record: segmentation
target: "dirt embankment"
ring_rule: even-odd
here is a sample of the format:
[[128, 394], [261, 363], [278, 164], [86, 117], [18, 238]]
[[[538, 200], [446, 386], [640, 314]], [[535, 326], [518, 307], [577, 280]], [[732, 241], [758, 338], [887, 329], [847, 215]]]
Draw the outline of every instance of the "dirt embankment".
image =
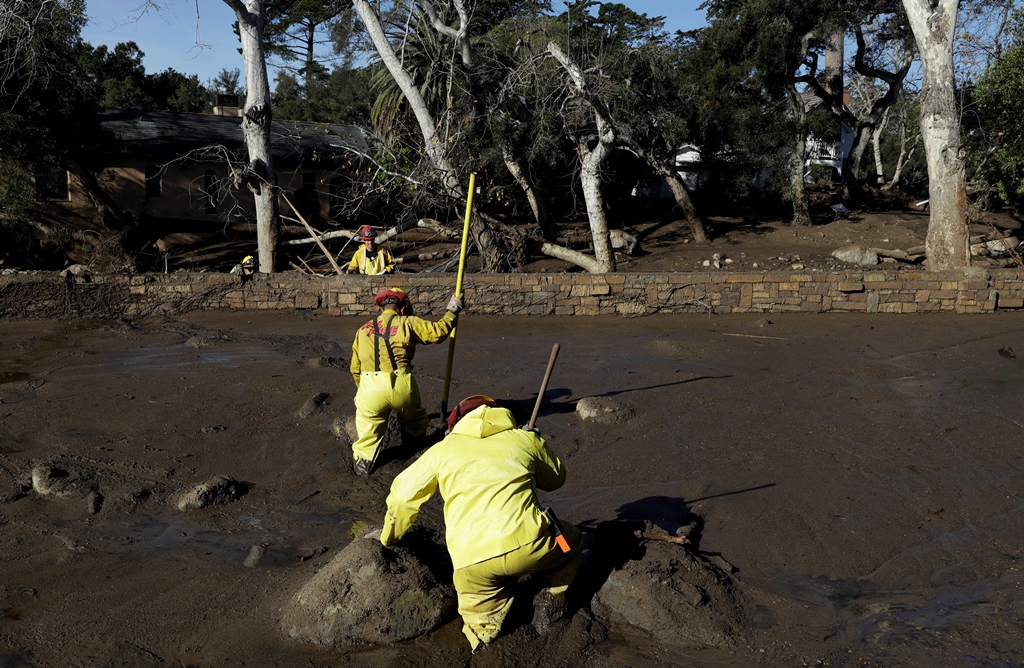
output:
[[[553, 341], [563, 348], [538, 424], [568, 467], [565, 488], [542, 497], [565, 519], [585, 526], [593, 547], [569, 617], [538, 635], [531, 623], [528, 595], [495, 645], [472, 657], [454, 618], [423, 637], [381, 646], [296, 644], [281, 632], [286, 606], [368, 524], [379, 523], [389, 482], [416, 451], [392, 446], [370, 480], [356, 478], [334, 422], [350, 412], [354, 388], [345, 368], [356, 319], [264, 313], [197, 313], [172, 321], [111, 322], [0, 320], [0, 665], [477, 665], [886, 665], [1017, 665], [1023, 657], [1020, 552], [1024, 534], [1024, 468], [1020, 463], [1023, 321], [1019, 314], [971, 317], [813, 316], [676, 316], [640, 319], [466, 318], [460, 327], [453, 396], [487, 392], [527, 415]], [[416, 358], [425, 404], [435, 409], [444, 371], [444, 347], [423, 347]], [[182, 510], [181, 494], [222, 474], [238, 484], [231, 501]], [[695, 546], [635, 538], [644, 528], [690, 532]], [[583, 422], [575, 407], [586, 396], [605, 420]], [[423, 526], [440, 528], [440, 504], [435, 499], [421, 513]]]

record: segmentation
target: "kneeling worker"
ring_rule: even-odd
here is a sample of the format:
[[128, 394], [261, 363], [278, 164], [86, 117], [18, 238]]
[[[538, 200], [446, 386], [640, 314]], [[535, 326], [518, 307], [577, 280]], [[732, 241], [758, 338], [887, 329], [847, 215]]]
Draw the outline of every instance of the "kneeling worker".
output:
[[430, 420], [422, 406], [417, 384], [411, 372], [416, 345], [442, 342], [450, 334], [463, 303], [462, 296], [453, 296], [447, 306], [447, 312], [439, 321], [433, 322], [413, 316], [410, 302], [405, 292], [398, 288], [391, 288], [376, 294], [375, 304], [383, 310], [377, 317], [364, 325], [356, 332], [350, 369], [357, 387], [355, 399], [358, 438], [353, 445], [354, 467], [358, 476], [370, 473], [387, 429], [387, 420], [392, 410], [397, 411], [407, 433], [414, 438], [425, 435]]
[[385, 249], [378, 247], [375, 241], [375, 236], [371, 227], [367, 225], [360, 228], [357, 234], [357, 239], [365, 244], [356, 250], [346, 270], [347, 273], [357, 273], [365, 275], [372, 275], [389, 274], [395, 272], [395, 263], [391, 254]]
[[431, 448], [394, 479], [387, 501], [387, 512], [381, 533], [381, 543], [388, 546], [399, 540], [415, 521], [420, 507], [439, 489], [443, 498], [447, 546], [455, 569], [453, 575], [464, 632], [474, 650], [496, 638], [512, 603], [517, 577], [532, 573], [542, 573], [550, 585], [549, 594], [562, 597], [577, 572], [583, 544], [582, 533], [572, 524], [562, 523], [539, 507], [535, 489], [550, 491], [560, 488], [565, 479], [565, 467], [540, 436], [533, 432], [516, 428], [512, 414], [487, 397], [477, 396], [466, 399], [448, 416], [449, 436]]

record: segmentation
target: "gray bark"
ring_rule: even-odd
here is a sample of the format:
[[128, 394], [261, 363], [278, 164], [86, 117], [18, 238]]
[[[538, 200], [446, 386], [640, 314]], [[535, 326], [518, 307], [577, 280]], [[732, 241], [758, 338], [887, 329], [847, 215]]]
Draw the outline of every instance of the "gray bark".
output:
[[592, 147], [588, 138], [577, 142], [582, 161], [581, 168], [581, 182], [593, 239], [595, 259], [597, 263], [597, 273], [612, 272], [616, 268], [614, 255], [610, 242], [608, 224], [601, 186], [601, 166], [615, 146], [616, 132], [609, 113], [602, 100], [590, 95], [582, 72], [576, 63], [569, 58], [553, 40], [548, 45], [548, 51], [562, 66], [570, 77], [575, 95], [586, 101], [594, 111], [597, 132], [596, 141]]
[[545, 236], [552, 234], [551, 222], [544, 199], [531, 182], [527, 176], [524, 168], [507, 147], [503, 151], [503, 157], [507, 168], [526, 195], [535, 219]]
[[627, 142], [630, 150], [646, 162], [651, 169], [665, 180], [673, 194], [674, 199], [689, 223], [696, 243], [708, 243], [710, 240], [707, 234], [703, 221], [691, 199], [682, 178], [676, 170], [674, 164], [667, 164], [666, 161], [660, 160], [650, 152], [645, 150], [633, 142]]
[[271, 98], [263, 42], [264, 14], [263, 0], [223, 0], [235, 11], [238, 21], [246, 79], [246, 100], [243, 112], [242, 128], [249, 156], [247, 185], [254, 195], [256, 212], [259, 267], [261, 273], [275, 272], [280, 222], [271, 148], [271, 127], [272, 117]]
[[793, 138], [794, 142], [794, 153], [791, 163], [790, 185], [793, 208], [793, 215], [792, 224], [798, 226], [811, 225], [811, 220], [804, 182], [804, 174], [807, 136], [805, 122], [806, 117], [803, 98], [793, 84], [787, 88], [793, 119], [797, 128]]
[[964, 152], [960, 140], [960, 121], [955, 98], [955, 75], [953, 59], [953, 48], [959, 0], [902, 0], [922, 58], [923, 76], [920, 123], [928, 168], [930, 219], [925, 246], [930, 270], [942, 270], [970, 266], [970, 261]]
[[353, 0], [353, 6], [363, 23], [382, 61], [400, 89], [413, 112], [423, 137], [426, 154], [435, 168], [440, 173], [442, 182], [449, 195], [462, 196], [462, 190], [455, 170], [448, 159], [445, 149], [447, 143], [444, 137], [438, 137], [438, 125], [430, 111], [423, 96], [411, 75], [406, 71], [387, 38], [379, 16], [367, 0]]

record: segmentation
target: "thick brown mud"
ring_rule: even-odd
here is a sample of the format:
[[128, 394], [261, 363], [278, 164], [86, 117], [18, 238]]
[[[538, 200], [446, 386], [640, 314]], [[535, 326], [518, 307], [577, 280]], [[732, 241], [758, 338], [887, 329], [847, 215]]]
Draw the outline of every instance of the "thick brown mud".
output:
[[[165, 322], [0, 320], [0, 666], [148, 665], [655, 665], [1010, 666], [1024, 661], [1021, 557], [1024, 552], [1024, 318], [1019, 313], [982, 316], [756, 316], [562, 319], [478, 318], [469, 312], [459, 326], [452, 398], [484, 392], [504, 401], [527, 420], [553, 342], [563, 347], [537, 425], [570, 470], [564, 489], [542, 496], [563, 518], [585, 526], [593, 549], [570, 619], [553, 624], [542, 637], [533, 629], [527, 600], [494, 646], [471, 656], [456, 618], [426, 636], [386, 646], [319, 647], [287, 641], [279, 629], [287, 602], [368, 524], [380, 523], [389, 482], [416, 450], [391, 447], [369, 480], [352, 475], [350, 451], [331, 432], [337, 418], [351, 413], [354, 388], [347, 367], [356, 320], [298, 313], [205, 313]], [[697, 545], [685, 555], [724, 575], [735, 618], [707, 617], [728, 641], [702, 650], [681, 633], [675, 640], [628, 623], [589, 601], [612, 573], [652, 574], [691, 597], [678, 610], [708, 604], [674, 573], [658, 571], [683, 547], [599, 540], [601, 522], [651, 522], [670, 533], [700, 517]], [[240, 499], [182, 513], [173, 505], [180, 493], [221, 474], [246, 485]], [[437, 411], [447, 345], [420, 348], [416, 370], [426, 406]], [[584, 396], [614, 400], [617, 418], [584, 423], [574, 406]], [[60, 473], [55, 495], [32, 491], [32, 470], [43, 465]], [[440, 504], [426, 506], [420, 521], [439, 528]], [[677, 612], [658, 593], [660, 619]]]

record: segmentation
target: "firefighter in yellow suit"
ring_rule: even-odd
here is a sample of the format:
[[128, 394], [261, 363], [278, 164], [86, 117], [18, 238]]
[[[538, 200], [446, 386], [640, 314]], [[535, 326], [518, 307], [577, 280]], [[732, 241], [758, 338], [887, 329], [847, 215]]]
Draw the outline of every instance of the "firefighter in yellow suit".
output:
[[386, 250], [377, 246], [371, 226], [364, 226], [359, 230], [357, 238], [365, 244], [356, 250], [347, 268], [345, 273], [357, 273], [365, 275], [372, 275], [389, 274], [395, 272], [395, 263], [391, 254]]
[[397, 411], [407, 433], [414, 437], [423, 436], [430, 422], [427, 413], [422, 407], [417, 383], [411, 373], [416, 345], [442, 342], [450, 334], [463, 303], [461, 296], [453, 296], [447, 306], [447, 312], [439, 321], [433, 322], [413, 316], [408, 296], [400, 288], [391, 288], [376, 294], [375, 304], [383, 309], [380, 314], [357, 330], [353, 343], [350, 369], [357, 388], [355, 399], [357, 438], [353, 445], [354, 467], [357, 475], [369, 475], [387, 428], [387, 420], [392, 410]]
[[[536, 489], [551, 491], [563, 486], [566, 474], [563, 464], [537, 433], [516, 428], [512, 414], [481, 395], [464, 400], [449, 416], [449, 436], [429, 449], [394, 480], [387, 501], [387, 512], [381, 532], [382, 545], [391, 545], [401, 538], [416, 520], [419, 509], [438, 489], [443, 497], [447, 547], [453, 563], [459, 611], [464, 621], [463, 631], [474, 651], [497, 637], [511, 605], [518, 576], [540, 572], [546, 577], [550, 594], [563, 596], [576, 574], [583, 545], [582, 533], [574, 526], [545, 513], [538, 504]], [[556, 522], [568, 544], [566, 549], [559, 547], [552, 524]]]

